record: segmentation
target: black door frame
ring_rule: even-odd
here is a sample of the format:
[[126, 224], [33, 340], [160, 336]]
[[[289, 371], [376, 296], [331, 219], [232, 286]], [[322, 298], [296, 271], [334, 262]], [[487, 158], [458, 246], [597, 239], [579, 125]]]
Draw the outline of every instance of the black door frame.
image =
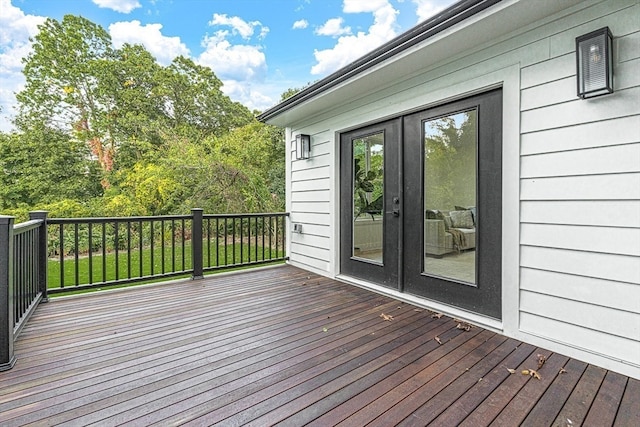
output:
[[[502, 317], [502, 134], [502, 88], [413, 113], [380, 123], [340, 134], [340, 207], [341, 243], [340, 268], [342, 274], [385, 286], [400, 291], [434, 300], [459, 308], [498, 319]], [[478, 211], [478, 232], [476, 238], [476, 286], [424, 274], [424, 189], [423, 121], [470, 109], [478, 109], [477, 207]], [[385, 166], [384, 236], [383, 244], [385, 265], [377, 265], [352, 258], [352, 174], [352, 155], [351, 140], [381, 131], [385, 131]], [[393, 205], [392, 197], [399, 197], [399, 205]], [[393, 215], [393, 210], [400, 208], [399, 216]], [[420, 197], [416, 196], [416, 183]]]

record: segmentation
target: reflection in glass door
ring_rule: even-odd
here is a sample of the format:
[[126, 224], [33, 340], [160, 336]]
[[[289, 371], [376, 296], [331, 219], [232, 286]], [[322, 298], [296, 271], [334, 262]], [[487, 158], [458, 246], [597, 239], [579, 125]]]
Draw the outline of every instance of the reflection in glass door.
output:
[[477, 159], [477, 110], [473, 109], [424, 121], [424, 209], [425, 213], [424, 236], [425, 254], [424, 273], [455, 281], [476, 284], [476, 240], [478, 231], [476, 225], [477, 212], [476, 193]]
[[363, 259], [383, 264], [383, 239], [384, 223], [383, 218], [384, 196], [384, 133], [380, 132], [362, 138], [354, 139], [352, 144], [353, 172], [352, 180], [353, 188], [352, 198], [353, 202], [353, 228], [352, 257]]

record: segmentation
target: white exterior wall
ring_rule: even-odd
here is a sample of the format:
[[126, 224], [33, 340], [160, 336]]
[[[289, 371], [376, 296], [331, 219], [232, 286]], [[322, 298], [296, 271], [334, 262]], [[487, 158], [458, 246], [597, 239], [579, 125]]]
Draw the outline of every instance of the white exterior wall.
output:
[[[386, 80], [383, 66], [368, 72], [382, 82], [368, 90], [287, 129], [290, 141], [300, 132], [312, 135], [312, 160], [296, 161], [293, 144], [288, 172], [288, 205], [292, 223], [303, 223], [303, 234], [291, 234], [290, 263], [333, 277], [339, 274], [339, 133], [344, 131], [502, 86], [503, 90], [503, 324], [484, 323], [506, 334], [640, 379], [640, 1], [634, 0], [583, 1], [582, 3], [433, 65], [427, 58], [437, 56], [439, 40], [455, 37], [455, 30], [449, 30], [406, 52], [406, 63], [418, 71], [399, 80]], [[614, 94], [582, 101], [576, 95], [575, 37], [608, 25], [614, 36]], [[498, 5], [507, 15], [514, 0]], [[465, 25], [476, 25], [480, 17], [465, 21]], [[483, 323], [482, 319], [466, 316], [473, 321]], [[438, 303], [424, 303], [439, 309]], [[421, 48], [430, 53], [421, 56]]]

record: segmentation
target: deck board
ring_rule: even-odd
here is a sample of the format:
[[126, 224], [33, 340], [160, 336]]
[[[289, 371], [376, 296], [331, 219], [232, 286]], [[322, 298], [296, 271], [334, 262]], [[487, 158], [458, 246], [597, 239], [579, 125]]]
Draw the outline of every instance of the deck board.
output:
[[[567, 419], [576, 424], [638, 426], [639, 381], [476, 327], [462, 331], [450, 317], [432, 317], [429, 311], [289, 266], [284, 266], [209, 277], [199, 281], [183, 281], [56, 299], [39, 307], [15, 343], [17, 362], [12, 370], [0, 373], [0, 426], [42, 425], [222, 425], [341, 426], [438, 425], [567, 425]], [[522, 374], [520, 370], [536, 368], [538, 353], [548, 357], [539, 380]], [[389, 322], [381, 317], [382, 312], [393, 317]]]

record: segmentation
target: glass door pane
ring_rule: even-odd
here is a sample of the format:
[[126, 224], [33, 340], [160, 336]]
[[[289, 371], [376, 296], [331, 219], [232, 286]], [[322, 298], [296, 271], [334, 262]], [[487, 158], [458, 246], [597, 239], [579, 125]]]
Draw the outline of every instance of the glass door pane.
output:
[[425, 214], [424, 223], [425, 260], [423, 273], [452, 280], [476, 285], [477, 202], [476, 195], [477, 160], [478, 135], [477, 130], [477, 109], [466, 111], [428, 120], [423, 123], [424, 145], [424, 210]]
[[383, 219], [384, 197], [384, 131], [363, 137], [352, 140], [353, 174], [352, 178], [353, 188], [352, 196], [353, 228], [352, 257], [382, 264], [383, 260], [383, 247], [384, 223]]

